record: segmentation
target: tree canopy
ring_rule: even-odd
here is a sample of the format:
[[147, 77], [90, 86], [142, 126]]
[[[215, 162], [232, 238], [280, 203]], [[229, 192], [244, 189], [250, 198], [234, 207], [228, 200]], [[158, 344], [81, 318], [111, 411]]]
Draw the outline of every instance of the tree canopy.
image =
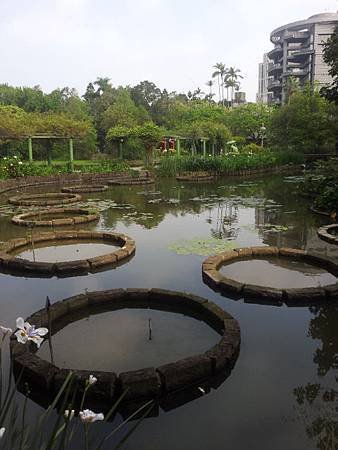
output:
[[330, 101], [334, 101], [338, 106], [338, 26], [336, 26], [333, 33], [327, 41], [323, 46], [323, 58], [325, 62], [329, 67], [329, 73], [333, 80], [330, 86], [322, 88], [321, 93]]

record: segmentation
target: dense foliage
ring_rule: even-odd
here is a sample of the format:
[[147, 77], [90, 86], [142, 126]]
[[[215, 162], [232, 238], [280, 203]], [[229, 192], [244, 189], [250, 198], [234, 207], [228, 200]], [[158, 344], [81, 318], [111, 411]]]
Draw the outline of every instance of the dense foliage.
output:
[[330, 213], [338, 211], [338, 188], [337, 184], [338, 176], [338, 165], [336, 160], [333, 159], [328, 161], [321, 161], [316, 163], [314, 171], [307, 175], [302, 183], [301, 188], [302, 192], [312, 199], [314, 207]]
[[322, 88], [321, 93], [329, 100], [335, 102], [338, 106], [338, 26], [336, 26], [332, 35], [323, 46], [323, 58], [325, 62], [329, 67], [329, 73], [333, 80], [330, 86], [324, 87]]
[[0, 179], [17, 178], [27, 176], [42, 176], [68, 173], [72, 170], [81, 173], [94, 173], [115, 172], [126, 171], [130, 169], [128, 165], [125, 161], [112, 160], [92, 161], [75, 161], [72, 168], [69, 163], [61, 162], [50, 165], [40, 163], [34, 164], [30, 164], [21, 160], [16, 156], [11, 157], [4, 157], [0, 159]]
[[337, 117], [337, 110], [336, 106], [325, 99], [311, 86], [307, 85], [302, 90], [298, 90], [291, 95], [287, 104], [275, 110], [271, 117], [269, 124], [268, 130], [270, 142], [280, 148], [307, 153], [323, 153], [333, 151], [335, 143], [335, 139], [338, 128]]
[[[257, 104], [234, 104], [234, 91], [239, 88], [240, 71], [234, 67], [226, 68], [224, 64], [219, 63], [214, 66], [213, 78], [207, 82], [209, 93], [205, 94], [200, 88], [186, 94], [162, 90], [152, 82], [145, 80], [134, 86], [114, 87], [108, 78], [100, 78], [88, 84], [85, 94], [81, 98], [75, 90], [67, 87], [55, 90], [46, 95], [38, 86], [33, 88], [22, 88], [0, 85], [0, 155], [27, 158], [27, 144], [25, 137], [33, 134], [48, 133], [56, 135], [77, 137], [74, 143], [75, 156], [82, 159], [91, 157], [96, 153], [108, 154], [113, 157], [120, 155], [122, 146], [124, 159], [141, 159], [152, 154], [151, 148], [159, 148], [163, 136], [181, 138], [181, 154], [202, 154], [205, 150], [202, 140], [206, 139], [206, 150], [207, 154], [220, 155], [232, 148], [241, 152], [246, 145], [256, 144], [262, 147], [302, 153], [324, 153], [333, 152], [337, 130], [337, 110], [335, 105], [319, 95], [316, 89], [309, 85], [302, 89], [294, 86], [289, 93], [287, 103], [280, 108]], [[54, 159], [68, 159], [68, 141], [55, 140], [40, 141], [34, 142], [34, 159], [45, 159], [48, 152], [52, 154]], [[336, 37], [332, 36], [329, 49], [325, 48], [327, 60], [334, 58]], [[151, 129], [154, 138], [150, 147], [143, 132]], [[218, 102], [214, 92], [218, 88]], [[18, 140], [4, 139], [10, 136]]]

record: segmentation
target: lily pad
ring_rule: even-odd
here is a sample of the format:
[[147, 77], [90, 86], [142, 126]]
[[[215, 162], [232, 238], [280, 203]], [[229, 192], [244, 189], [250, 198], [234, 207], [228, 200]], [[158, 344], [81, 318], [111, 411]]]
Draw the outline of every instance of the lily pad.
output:
[[207, 256], [218, 253], [238, 247], [238, 245], [235, 241], [231, 241], [222, 239], [212, 238], [196, 237], [192, 239], [184, 239], [176, 241], [168, 246], [169, 250], [173, 251], [179, 255], [185, 255], [194, 254], [203, 256]]

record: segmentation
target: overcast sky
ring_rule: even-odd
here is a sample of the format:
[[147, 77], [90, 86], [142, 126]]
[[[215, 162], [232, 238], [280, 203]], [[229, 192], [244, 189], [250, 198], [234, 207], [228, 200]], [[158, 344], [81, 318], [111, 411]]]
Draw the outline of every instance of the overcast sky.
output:
[[114, 85], [133, 85], [145, 79], [155, 82], [159, 87], [174, 91], [185, 92], [198, 88], [208, 90], [204, 83], [211, 78], [212, 67], [217, 61], [240, 68], [244, 77], [241, 90], [247, 91], [248, 100], [254, 100], [257, 89], [257, 66], [264, 52], [272, 48], [269, 38], [270, 32], [280, 25], [302, 19], [321, 12], [334, 12], [338, 10], [338, 0], [210, 0], [206, 1], [196, 0], [0, 0], [0, 82], [21, 86], [39, 85], [46, 91], [65, 86], [75, 87], [82, 96], [89, 81], [94, 81], [98, 76], [109, 77]]

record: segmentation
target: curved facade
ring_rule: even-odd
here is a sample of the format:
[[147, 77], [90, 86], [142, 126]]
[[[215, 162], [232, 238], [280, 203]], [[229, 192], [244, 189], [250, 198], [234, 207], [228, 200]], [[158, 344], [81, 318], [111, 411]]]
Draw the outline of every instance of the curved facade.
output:
[[327, 67], [322, 58], [322, 46], [333, 32], [334, 27], [338, 25], [338, 13], [325, 13], [314, 15], [305, 20], [294, 22], [280, 27], [271, 32], [270, 39], [275, 47], [267, 54], [269, 59], [268, 70], [268, 93], [270, 91], [271, 101], [278, 104], [284, 102], [286, 98], [287, 86], [287, 80], [290, 76], [296, 78], [301, 86], [307, 81], [316, 82], [320, 85], [325, 85], [331, 82]]

